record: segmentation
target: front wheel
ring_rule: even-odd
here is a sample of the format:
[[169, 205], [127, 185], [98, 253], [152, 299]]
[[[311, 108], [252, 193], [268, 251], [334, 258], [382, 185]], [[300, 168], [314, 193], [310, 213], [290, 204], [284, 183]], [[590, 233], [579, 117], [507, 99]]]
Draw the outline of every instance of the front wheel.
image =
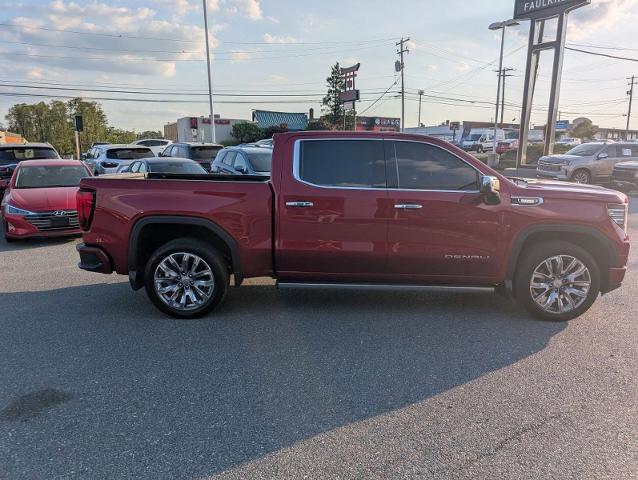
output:
[[557, 321], [565, 321], [578, 317], [589, 309], [599, 294], [600, 288], [600, 273], [597, 263], [589, 253], [577, 245], [560, 241], [550, 241], [529, 251], [519, 264], [514, 282], [514, 294], [518, 302], [535, 316], [544, 320]]
[[574, 172], [571, 178], [572, 181], [576, 183], [585, 184], [590, 184], [591, 182], [591, 177], [590, 173], [586, 170], [582, 169], [579, 169]]
[[477, 148], [477, 153], [483, 153], [483, 146], [481, 145], [480, 144]]
[[146, 265], [144, 277], [145, 287], [147, 294], [156, 307], [172, 317], [186, 319], [201, 317], [215, 308], [223, 299], [226, 293], [229, 281], [229, 274], [222, 256], [211, 246], [197, 239], [185, 238], [171, 241], [156, 250]]

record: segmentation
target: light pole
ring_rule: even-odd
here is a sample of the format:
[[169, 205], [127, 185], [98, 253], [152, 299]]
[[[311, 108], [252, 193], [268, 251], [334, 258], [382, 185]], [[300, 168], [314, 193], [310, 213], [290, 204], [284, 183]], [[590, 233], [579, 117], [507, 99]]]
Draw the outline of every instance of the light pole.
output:
[[492, 23], [488, 28], [493, 31], [501, 30], [501, 40], [499, 60], [497, 92], [494, 122], [494, 131], [493, 148], [492, 152], [494, 156], [496, 155], [497, 137], [499, 110], [501, 87], [501, 73], [502, 69], [504, 45], [505, 29], [510, 26], [515, 26], [520, 24], [515, 20], [511, 19], [505, 21]]
[[216, 136], [214, 118], [213, 98], [212, 89], [211, 66], [210, 62], [209, 43], [208, 29], [207, 10], [207, 6], [206, 4], [207, 0], [203, 0], [203, 8], [204, 18], [205, 34], [206, 56], [207, 63], [208, 83], [209, 97], [210, 119], [211, 137], [213, 143], [216, 143]]
[[418, 123], [417, 127], [421, 128], [421, 102], [423, 94], [424, 94], [424, 90], [418, 90], [419, 99], [418, 118]]

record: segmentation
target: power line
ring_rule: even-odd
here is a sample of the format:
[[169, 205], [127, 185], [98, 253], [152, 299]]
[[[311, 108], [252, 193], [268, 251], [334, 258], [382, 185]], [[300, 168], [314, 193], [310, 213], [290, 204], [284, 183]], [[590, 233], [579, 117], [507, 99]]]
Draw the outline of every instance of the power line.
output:
[[398, 77], [390, 86], [387, 90], [380, 95], [376, 100], [365, 109], [361, 112], [359, 113], [359, 117], [369, 110], [387, 94], [398, 82]]
[[565, 47], [565, 49], [591, 55], [600, 56], [609, 58], [622, 60], [629, 61], [638, 62], [638, 59], [634, 58], [619, 56], [601, 53], [599, 52], [595, 52], [579, 49], [571, 47]]

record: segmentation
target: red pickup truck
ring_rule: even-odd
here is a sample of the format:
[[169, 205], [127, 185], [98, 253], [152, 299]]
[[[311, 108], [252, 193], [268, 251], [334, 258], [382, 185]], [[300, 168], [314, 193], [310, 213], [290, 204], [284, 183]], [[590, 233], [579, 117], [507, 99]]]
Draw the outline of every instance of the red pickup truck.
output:
[[85, 240], [79, 246], [80, 268], [94, 272], [128, 274], [133, 289], [144, 287], [153, 303], [162, 311], [179, 319], [203, 316], [223, 300], [232, 275], [236, 287], [247, 277], [273, 276], [282, 285], [320, 285], [394, 286], [457, 289], [493, 289], [509, 293], [538, 318], [566, 321], [585, 312], [597, 297], [620, 286], [625, 274], [629, 248], [627, 217], [628, 200], [625, 194], [595, 186], [505, 178], [459, 148], [433, 138], [389, 133], [306, 132], [275, 135], [271, 176], [174, 175], [150, 174], [124, 178], [84, 178], [78, 196], [79, 217]]

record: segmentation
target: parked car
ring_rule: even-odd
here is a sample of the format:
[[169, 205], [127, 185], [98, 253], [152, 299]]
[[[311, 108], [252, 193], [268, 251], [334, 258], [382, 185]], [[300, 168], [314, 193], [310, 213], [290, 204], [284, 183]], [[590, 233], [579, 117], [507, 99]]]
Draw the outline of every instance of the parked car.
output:
[[273, 139], [271, 138], [267, 139], [263, 139], [256, 142], [255, 143], [256, 146], [269, 148], [273, 148]]
[[563, 137], [555, 142], [556, 146], [557, 145], [576, 146], [581, 144], [582, 143], [581, 139], [577, 138], [567, 137]]
[[155, 156], [150, 148], [142, 146], [122, 144], [109, 144], [107, 145], [99, 145], [90, 150], [85, 161], [89, 166], [95, 175], [115, 173], [127, 166], [135, 160], [143, 158], [151, 158]]
[[586, 184], [593, 183], [606, 183], [610, 182], [614, 165], [620, 162], [630, 160], [638, 160], [638, 145], [629, 143], [592, 142], [578, 145], [566, 153], [540, 157], [537, 166], [537, 177], [569, 181]]
[[173, 143], [172, 141], [164, 139], [141, 139], [132, 143], [135, 145], [139, 145], [148, 147], [152, 150], [154, 155], [159, 156], [165, 148], [169, 145]]
[[8, 144], [0, 145], [0, 180], [3, 179], [7, 180], [11, 178], [16, 167], [21, 161], [28, 160], [37, 160], [60, 159], [60, 156], [53, 146], [47, 143], [27, 143], [25, 144]]
[[612, 183], [614, 186], [622, 191], [631, 191], [638, 190], [638, 161], [629, 161], [627, 162], [623, 162], [617, 163], [614, 167], [612, 175]]
[[6, 241], [35, 237], [65, 236], [80, 233], [76, 200], [76, 194], [81, 180], [91, 175], [89, 168], [84, 164], [76, 160], [30, 160], [19, 163], [10, 181], [0, 180], [0, 190], [5, 192], [1, 205], [1, 213]]
[[503, 154], [510, 151], [518, 151], [519, 139], [508, 139], [503, 141], [498, 142], [496, 152], [499, 154]]
[[165, 157], [174, 157], [185, 158], [193, 160], [200, 164], [206, 171], [211, 171], [211, 165], [217, 155], [224, 147], [218, 144], [210, 143], [183, 142], [179, 143], [174, 143], [165, 149], [160, 156]]
[[206, 174], [207, 172], [196, 162], [190, 159], [174, 158], [157, 157], [153, 158], [147, 158], [134, 161], [118, 173], [159, 173], [182, 174]]
[[236, 146], [225, 148], [219, 152], [211, 167], [211, 172], [238, 175], [269, 175], [270, 173], [272, 158], [272, 149], [263, 147], [251, 146]]
[[414, 285], [462, 290], [509, 290], [517, 301], [535, 315], [548, 320], [568, 320], [585, 312], [599, 295], [619, 287], [624, 279], [629, 250], [627, 231], [627, 195], [601, 187], [508, 179], [462, 150], [444, 141], [425, 136], [376, 132], [313, 132], [276, 134], [271, 176], [246, 175], [239, 178], [221, 175], [181, 179], [125, 178], [84, 179], [77, 195], [84, 243], [78, 246], [81, 269], [97, 272], [127, 274], [134, 290], [145, 286], [149, 298], [162, 311], [179, 319], [205, 315], [223, 300], [232, 274], [237, 287], [245, 278], [268, 276], [278, 279], [279, 286]]

